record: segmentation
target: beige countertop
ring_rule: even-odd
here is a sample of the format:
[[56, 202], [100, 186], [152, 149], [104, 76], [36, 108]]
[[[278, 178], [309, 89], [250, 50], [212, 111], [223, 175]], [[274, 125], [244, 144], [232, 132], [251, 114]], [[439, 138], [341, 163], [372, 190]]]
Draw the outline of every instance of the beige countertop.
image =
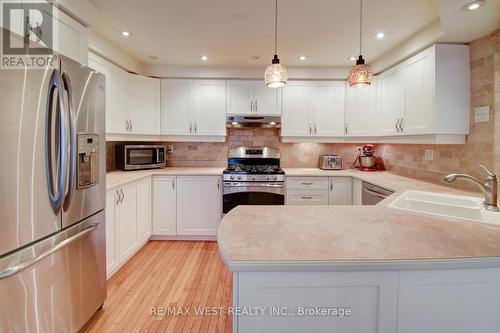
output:
[[146, 170], [130, 171], [113, 171], [106, 174], [106, 188], [107, 190], [122, 186], [128, 183], [147, 177], [154, 175], [190, 176], [217, 176], [221, 175], [224, 168], [220, 167], [166, 167], [168, 168]]

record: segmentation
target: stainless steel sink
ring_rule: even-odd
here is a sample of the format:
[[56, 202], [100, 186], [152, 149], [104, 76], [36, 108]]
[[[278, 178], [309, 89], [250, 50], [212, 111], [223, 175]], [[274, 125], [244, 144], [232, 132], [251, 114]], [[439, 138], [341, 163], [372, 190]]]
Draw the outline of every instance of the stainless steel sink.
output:
[[388, 205], [388, 207], [403, 210], [431, 215], [457, 219], [469, 221], [496, 224], [500, 225], [500, 213], [496, 212], [490, 212], [484, 209], [483, 199], [474, 197], [453, 195], [438, 193], [418, 191], [408, 190], [401, 195]]

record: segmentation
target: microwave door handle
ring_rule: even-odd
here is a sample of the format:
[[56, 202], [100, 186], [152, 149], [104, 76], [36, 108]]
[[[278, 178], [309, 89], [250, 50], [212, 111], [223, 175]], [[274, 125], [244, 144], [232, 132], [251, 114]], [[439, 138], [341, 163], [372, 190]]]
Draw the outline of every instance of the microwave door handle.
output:
[[75, 173], [75, 157], [76, 159], [75, 143], [76, 137], [74, 123], [73, 119], [74, 105], [73, 95], [71, 81], [69, 75], [63, 72], [62, 77], [64, 88], [67, 94], [68, 104], [67, 116], [69, 128], [69, 144], [66, 150], [69, 154], [68, 158], [69, 158], [68, 172], [66, 188], [66, 195], [64, 199], [63, 206], [64, 211], [67, 211], [70, 205], [74, 189]]

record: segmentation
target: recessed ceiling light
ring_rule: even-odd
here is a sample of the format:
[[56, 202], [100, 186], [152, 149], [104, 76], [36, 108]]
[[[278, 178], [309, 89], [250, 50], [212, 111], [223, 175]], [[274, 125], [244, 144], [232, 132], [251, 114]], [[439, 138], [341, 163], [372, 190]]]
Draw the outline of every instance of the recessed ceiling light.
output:
[[349, 60], [354, 61], [356, 60], [356, 57], [352, 56], [349, 58]]
[[208, 56], [206, 55], [202, 55], [200, 58], [201, 60], [206, 61], [208, 60]]
[[476, 0], [478, 1], [474, 1], [470, 2], [463, 6], [464, 11], [465, 10], [472, 11], [478, 9], [484, 5], [485, 1], [483, 0]]
[[382, 32], [380, 32], [376, 34], [376, 37], [379, 39], [383, 39], [385, 36], [386, 35]]
[[299, 57], [299, 60], [304, 61], [306, 60], [306, 56], [303, 55]]
[[124, 31], [124, 30], [120, 32], [123, 38], [124, 37], [128, 37], [130, 36], [130, 32], [126, 31]]

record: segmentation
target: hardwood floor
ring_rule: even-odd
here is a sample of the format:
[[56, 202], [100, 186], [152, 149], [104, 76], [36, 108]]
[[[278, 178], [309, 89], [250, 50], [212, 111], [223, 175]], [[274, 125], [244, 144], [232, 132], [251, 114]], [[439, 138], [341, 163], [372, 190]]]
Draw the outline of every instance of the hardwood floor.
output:
[[[195, 307], [222, 307], [226, 309], [232, 304], [232, 276], [225, 266], [219, 254], [216, 242], [172, 241], [150, 241], [108, 281], [108, 297], [102, 309], [94, 315], [81, 332], [223, 332], [232, 332], [232, 319], [230, 315], [195, 315]], [[188, 308], [191, 313], [174, 315], [166, 313], [168, 308], [178, 311], [182, 308]], [[152, 307], [155, 307], [157, 315], [152, 314]]]

